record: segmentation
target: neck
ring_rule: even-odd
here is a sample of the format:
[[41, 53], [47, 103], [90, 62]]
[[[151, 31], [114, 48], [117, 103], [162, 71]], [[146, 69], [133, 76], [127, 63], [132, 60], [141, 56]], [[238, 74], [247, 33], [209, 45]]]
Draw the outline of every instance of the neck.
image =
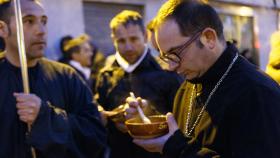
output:
[[210, 67], [216, 62], [225, 50], [226, 48], [226, 42], [218, 42], [215, 48], [214, 47], [214, 51], [213, 51], [215, 55], [212, 57], [214, 58], [213, 63], [211, 63]]
[[[21, 67], [19, 55], [18, 51], [14, 51], [10, 49], [7, 47], [6, 51], [6, 55], [5, 56], [8, 61], [13, 65], [17, 67]], [[28, 67], [32, 67], [36, 65], [38, 61], [38, 59], [28, 59], [27, 57], [26, 61], [27, 59], [27, 65]]]
[[198, 78], [199, 78], [205, 74], [217, 61], [219, 58], [223, 53], [226, 48], [226, 43], [218, 42], [220, 43], [217, 43], [215, 48], [208, 53], [210, 54], [207, 59], [204, 60], [208, 62], [205, 62], [205, 64], [204, 71], [202, 71]]

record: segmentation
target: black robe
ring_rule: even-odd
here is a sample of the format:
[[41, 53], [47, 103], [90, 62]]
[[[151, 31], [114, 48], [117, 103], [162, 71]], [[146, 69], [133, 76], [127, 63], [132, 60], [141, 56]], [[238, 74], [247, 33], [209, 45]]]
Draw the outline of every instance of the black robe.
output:
[[[186, 121], [187, 112], [186, 108], [190, 102], [188, 97], [192, 92], [192, 86], [190, 82], [185, 82], [177, 93], [174, 106], [174, 113], [181, 130], [176, 131], [168, 140], [164, 146], [163, 152], [165, 156], [172, 158], [208, 158], [212, 157], [241, 158], [280, 158], [280, 88], [278, 84], [261, 71], [247, 61], [244, 57], [239, 56], [232, 68], [212, 97], [194, 131], [190, 137], [185, 137], [183, 133]], [[201, 78], [191, 81], [192, 83], [202, 85], [202, 89], [198, 94], [195, 100], [195, 105], [192, 110], [192, 116], [190, 126], [191, 127], [210, 93], [218, 81], [225, 72], [235, 56], [238, 52], [234, 46], [228, 43], [226, 50], [222, 54], [217, 61]]]
[[26, 136], [27, 130], [26, 124], [19, 120], [16, 107], [16, 102], [13, 92], [23, 92], [22, 79], [20, 69], [11, 65], [3, 55], [0, 59], [0, 158], [31, 158], [30, 151], [30, 144], [36, 149], [37, 158], [93, 158], [98, 157], [103, 150], [106, 142], [106, 131], [100, 121], [100, 117], [96, 107], [92, 102], [92, 95], [90, 91], [73, 69], [67, 66], [42, 58], [35, 67], [29, 68], [29, 74], [30, 92], [41, 98], [42, 102], [40, 110], [37, 118], [33, 124], [30, 134]]
[[[97, 90], [98, 98], [97, 100], [100, 105], [102, 105], [105, 110], [111, 110], [120, 105], [125, 103], [125, 99], [129, 96], [129, 92], [134, 92], [137, 97], [139, 96], [149, 101], [149, 105], [153, 106], [153, 109], [163, 114], [172, 111], [172, 106], [173, 100], [177, 90], [181, 84], [182, 80], [177, 74], [173, 72], [169, 72], [162, 70], [153, 57], [148, 52], [143, 60], [133, 72], [127, 73], [120, 67], [116, 61], [109, 67], [102, 70], [100, 75], [97, 81]], [[133, 143], [131, 138], [128, 133], [124, 134], [117, 129], [112, 122], [108, 122], [109, 136], [109, 144], [111, 148], [111, 158], [157, 158], [162, 156], [157, 153], [150, 153], [139, 147]]]

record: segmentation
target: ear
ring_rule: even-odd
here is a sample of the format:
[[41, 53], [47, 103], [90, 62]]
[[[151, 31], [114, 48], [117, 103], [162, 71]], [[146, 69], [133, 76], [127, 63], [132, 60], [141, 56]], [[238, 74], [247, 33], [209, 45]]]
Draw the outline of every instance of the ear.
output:
[[80, 55], [80, 53], [78, 52], [72, 52], [71, 57], [72, 60], [79, 61]]
[[113, 44], [115, 44], [116, 37], [115, 36], [113, 32], [110, 34], [111, 39]]
[[9, 33], [8, 25], [3, 21], [0, 20], [0, 36], [4, 38], [8, 37]]
[[146, 31], [142, 34], [144, 34], [144, 42], [147, 43], [148, 35], [147, 31]]
[[216, 47], [216, 43], [218, 39], [217, 35], [215, 30], [211, 28], [207, 28], [203, 30], [202, 33], [201, 37], [200, 39], [202, 44], [207, 47], [207, 48], [212, 50], [213, 49]]

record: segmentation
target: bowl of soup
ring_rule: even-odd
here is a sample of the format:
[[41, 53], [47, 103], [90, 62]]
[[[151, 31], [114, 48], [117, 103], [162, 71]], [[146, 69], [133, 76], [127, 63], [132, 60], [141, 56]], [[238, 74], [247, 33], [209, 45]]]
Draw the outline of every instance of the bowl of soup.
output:
[[127, 128], [129, 133], [133, 138], [142, 139], [148, 139], [158, 137], [164, 135], [168, 133], [168, 126], [167, 122], [166, 117], [165, 115], [155, 115], [147, 117], [150, 119], [151, 123], [144, 123], [141, 119], [140, 117], [130, 119], [124, 122]]

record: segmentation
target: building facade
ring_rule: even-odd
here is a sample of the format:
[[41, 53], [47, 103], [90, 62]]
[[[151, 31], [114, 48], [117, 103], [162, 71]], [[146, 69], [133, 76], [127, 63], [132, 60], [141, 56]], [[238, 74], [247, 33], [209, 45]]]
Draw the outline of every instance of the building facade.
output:
[[[49, 19], [49, 29], [48, 48], [46, 56], [53, 59], [56, 59], [60, 57], [59, 42], [60, 38], [66, 35], [76, 36], [83, 33], [87, 33], [92, 36], [94, 43], [99, 46], [100, 50], [106, 55], [114, 53], [113, 45], [111, 41], [109, 25], [110, 19], [117, 13], [124, 9], [131, 9], [140, 12], [143, 16], [146, 24], [156, 15], [157, 11], [166, 0], [43, 0]], [[249, 50], [253, 55], [254, 61], [264, 70], [268, 60], [270, 48], [270, 44], [269, 40], [272, 33], [279, 29], [280, 0], [209, 0], [209, 2], [219, 13], [224, 24], [224, 30], [226, 38], [229, 40], [235, 39], [240, 50]]]

